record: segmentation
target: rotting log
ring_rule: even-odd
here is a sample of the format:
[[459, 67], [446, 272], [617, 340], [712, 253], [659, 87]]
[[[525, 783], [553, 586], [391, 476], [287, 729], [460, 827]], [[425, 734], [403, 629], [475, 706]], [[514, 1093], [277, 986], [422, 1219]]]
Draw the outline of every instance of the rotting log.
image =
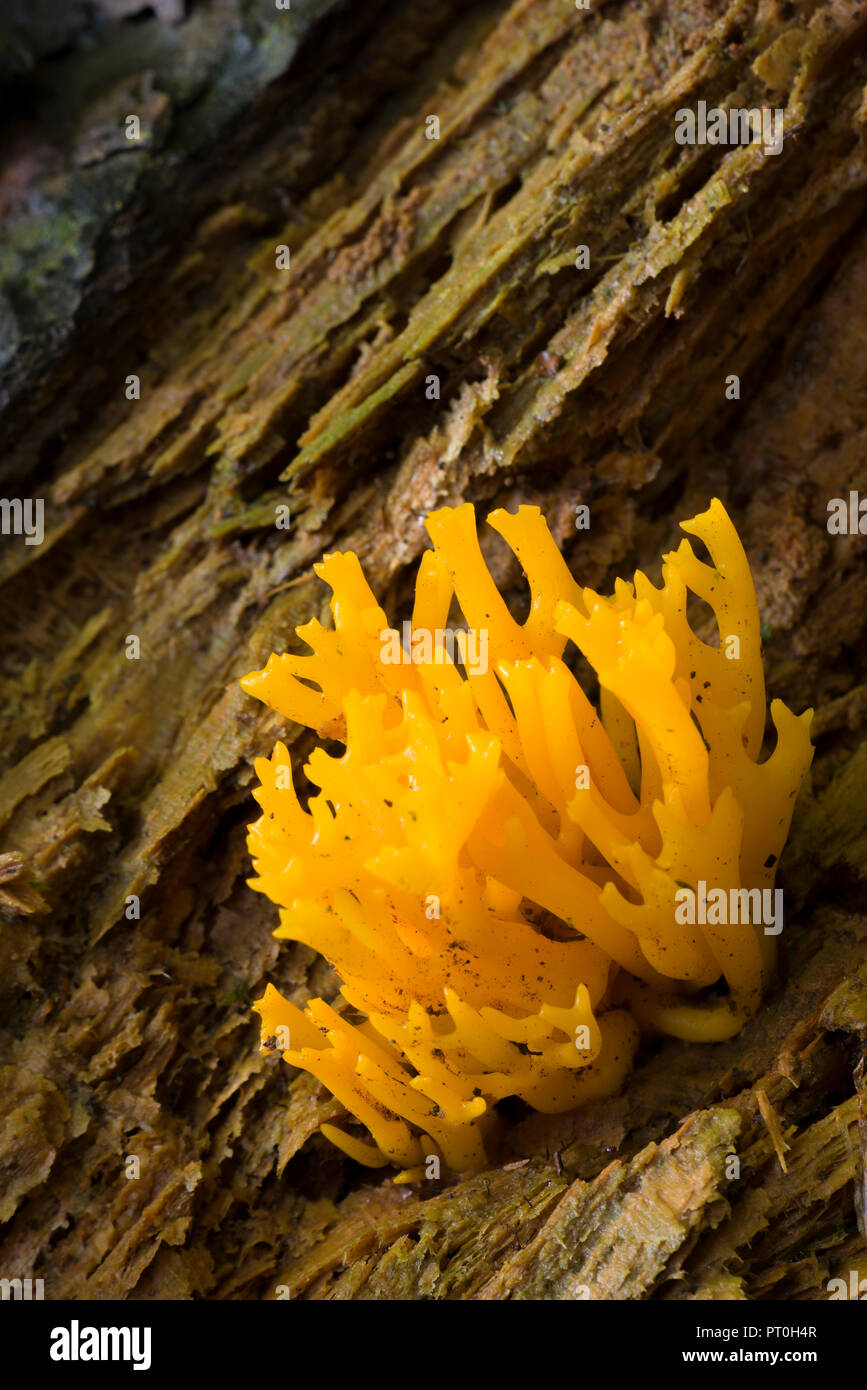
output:
[[[863, 885], [867, 863], [863, 541], [827, 532], [827, 503], [862, 482], [867, 410], [865, 330], [853, 307], [867, 301], [867, 10], [851, 3], [600, 3], [585, 12], [562, 0], [324, 7], [300, 57], [220, 123], [184, 131], [182, 97], [163, 104], [125, 72], [157, 120], [151, 164], [123, 183], [124, 216], [75, 257], [76, 300], [42, 304], [54, 327], [43, 341], [27, 306], [59, 291], [51, 254], [4, 264], [4, 294], [20, 310], [10, 352], [1, 485], [6, 496], [45, 498], [44, 543], [2, 537], [2, 838], [2, 1265], [60, 1298], [272, 1298], [281, 1284], [296, 1298], [576, 1298], [821, 1299], [832, 1276], [865, 1266], [863, 1076], [867, 1003]], [[346, 1161], [315, 1132], [340, 1107], [315, 1085], [261, 1054], [250, 1003], [270, 980], [296, 1001], [338, 989], [324, 962], [272, 939], [273, 908], [245, 886], [253, 759], [283, 737], [303, 762], [306, 739], [240, 693], [237, 676], [282, 649], [326, 598], [310, 566], [328, 548], [355, 549], [386, 609], [402, 617], [429, 510], [441, 504], [541, 505], [577, 576], [598, 587], [649, 563], [714, 493], [729, 505], [749, 552], [764, 617], [769, 691], [797, 709], [816, 706], [817, 759], [779, 873], [786, 895], [785, 972], [760, 1015], [731, 1043], [651, 1049], [620, 1096], [562, 1117], [510, 1113], [490, 1173], [407, 1191]], [[783, 149], [677, 145], [676, 111], [698, 103], [782, 109]], [[117, 157], [118, 102], [84, 107], [80, 168]], [[6, 200], [58, 177], [59, 154], [41, 173], [26, 131], [0, 186]], [[488, 559], [519, 614], [527, 607], [519, 571], [492, 543]], [[591, 505], [591, 530], [575, 534], [575, 505]], [[279, 245], [292, 251], [288, 273], [274, 264]]]

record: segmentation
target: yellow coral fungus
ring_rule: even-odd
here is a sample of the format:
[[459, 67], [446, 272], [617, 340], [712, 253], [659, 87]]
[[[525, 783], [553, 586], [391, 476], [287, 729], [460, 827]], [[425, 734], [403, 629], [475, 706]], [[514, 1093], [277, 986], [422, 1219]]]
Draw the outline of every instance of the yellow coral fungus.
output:
[[[664, 559], [661, 589], [639, 572], [607, 598], [576, 584], [537, 507], [488, 517], [523, 565], [532, 594], [528, 620], [517, 623], [484, 565], [471, 504], [433, 512], [426, 523], [433, 545], [421, 558], [412, 617], [400, 645], [352, 553], [327, 555], [315, 570], [332, 588], [333, 631], [314, 621], [297, 630], [313, 654], [274, 656], [242, 686], [288, 719], [341, 739], [343, 757], [316, 748], [304, 770], [318, 791], [303, 809], [294, 790], [287, 747], [256, 761], [263, 815], [249, 830], [258, 889], [281, 907], [277, 936], [307, 943], [333, 964], [358, 1023], [316, 998], [300, 1010], [270, 986], [258, 1007], [264, 1036], [282, 1039], [286, 1061], [316, 1075], [368, 1131], [373, 1143], [327, 1124], [321, 1130], [350, 1156], [374, 1167], [391, 1161], [412, 1173], [433, 1153], [457, 1171], [484, 1163], [483, 1131], [491, 1104], [510, 1095], [551, 1113], [615, 1091], [628, 1073], [641, 1031], [655, 1030], [698, 1041], [731, 1037], [755, 1009], [773, 969], [777, 930], [752, 909], [767, 903], [797, 793], [811, 760], [810, 711], [797, 718], [777, 699], [770, 707], [778, 738], [771, 757], [758, 762], [766, 715], [757, 603], [745, 553], [722, 504], [716, 502], [682, 528], [706, 543], [714, 568], [696, 558], [688, 539]], [[599, 676], [600, 711], [595, 710], [563, 658], [568, 641], [576, 645]], [[688, 589], [717, 615], [719, 647], [700, 641], [686, 619]], [[467, 628], [456, 634], [446, 626], [455, 599]]]

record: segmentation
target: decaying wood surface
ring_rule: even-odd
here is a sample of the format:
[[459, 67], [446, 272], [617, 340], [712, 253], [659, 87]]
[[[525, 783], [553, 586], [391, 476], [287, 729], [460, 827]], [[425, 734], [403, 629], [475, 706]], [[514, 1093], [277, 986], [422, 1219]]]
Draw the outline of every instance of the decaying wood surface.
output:
[[[122, 224], [93, 244], [72, 326], [17, 348], [4, 430], [3, 495], [46, 498], [44, 543], [2, 537], [2, 672], [0, 1270], [44, 1279], [48, 1298], [319, 1298], [826, 1298], [829, 1278], [867, 1268], [864, 1235], [867, 842], [864, 540], [827, 533], [827, 502], [862, 484], [867, 425], [867, 8], [853, 3], [602, 3], [580, 12], [564, 0], [461, 4], [367, 6], [328, 9], [300, 58], [238, 113], [219, 147], [179, 165], [178, 186], [130, 182]], [[560, 1118], [508, 1109], [489, 1173], [406, 1189], [343, 1159], [315, 1130], [340, 1108], [312, 1082], [260, 1053], [251, 1002], [270, 980], [297, 1001], [338, 984], [307, 948], [276, 945], [272, 906], [246, 887], [245, 825], [253, 816], [251, 759], [286, 738], [302, 763], [308, 740], [240, 693], [237, 676], [297, 642], [294, 626], [321, 611], [326, 595], [310, 566], [326, 549], [355, 549], [386, 609], [403, 617], [429, 511], [442, 503], [541, 504], [577, 576], [596, 586], [649, 565], [714, 493], [727, 501], [748, 549], [763, 611], [769, 689], [797, 710], [815, 705], [817, 757], [779, 873], [786, 904], [783, 978], [760, 1015], [729, 1044], [650, 1047], [621, 1096]], [[784, 109], [783, 151], [675, 144], [675, 110], [698, 103]], [[520, 613], [526, 600], [516, 565], [491, 543], [490, 564]], [[38, 176], [22, 154], [0, 177], [5, 201]], [[140, 260], [121, 254], [152, 216], [152, 242]], [[108, 159], [105, 109], [88, 118]], [[577, 503], [591, 505], [591, 530], [575, 534]], [[291, 247], [291, 271], [274, 269], [279, 244]], [[127, 375], [141, 377], [141, 400], [125, 399]], [[424, 138], [429, 114], [440, 118], [440, 140]], [[292, 511], [289, 531], [274, 526], [280, 504]]]

